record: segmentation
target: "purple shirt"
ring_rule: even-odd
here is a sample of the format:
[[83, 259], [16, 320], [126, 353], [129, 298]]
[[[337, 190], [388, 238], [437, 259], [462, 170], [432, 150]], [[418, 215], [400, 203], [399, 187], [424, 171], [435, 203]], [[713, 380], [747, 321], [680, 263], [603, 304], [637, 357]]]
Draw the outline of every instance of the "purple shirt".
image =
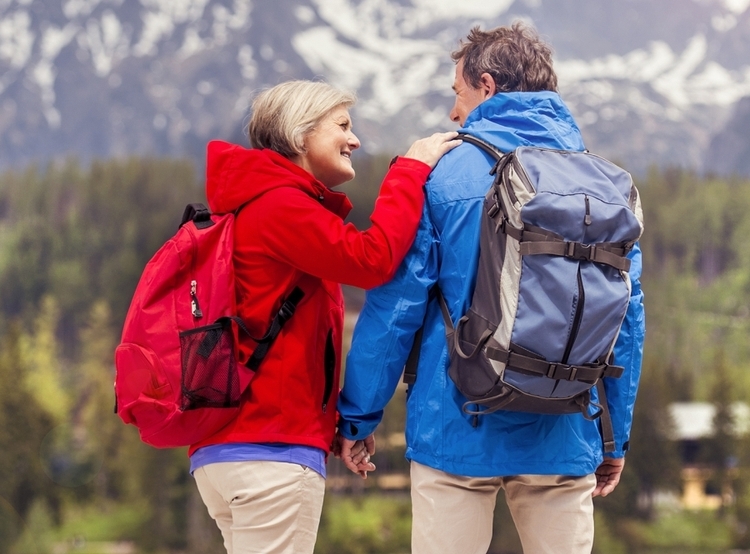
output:
[[308, 467], [326, 478], [325, 459], [325, 452], [318, 448], [308, 446], [273, 443], [227, 443], [202, 447], [195, 451], [190, 458], [190, 473], [205, 465], [224, 462], [267, 461], [293, 463]]

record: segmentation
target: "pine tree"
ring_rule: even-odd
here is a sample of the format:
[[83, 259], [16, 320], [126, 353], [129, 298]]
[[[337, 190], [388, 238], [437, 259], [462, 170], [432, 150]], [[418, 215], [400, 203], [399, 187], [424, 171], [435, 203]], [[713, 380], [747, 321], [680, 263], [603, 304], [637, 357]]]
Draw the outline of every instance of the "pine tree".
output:
[[[46, 410], [42, 408], [24, 386], [24, 368], [19, 349], [21, 334], [17, 325], [12, 325], [0, 346], [0, 476], [0, 504], [4, 513], [15, 517], [10, 519], [11, 526], [24, 520], [35, 501], [40, 499], [46, 501], [55, 514], [59, 505], [59, 492], [45, 473], [40, 454], [41, 445], [53, 427], [53, 420]], [[0, 551], [5, 552], [18, 535], [20, 528], [0, 529]]]

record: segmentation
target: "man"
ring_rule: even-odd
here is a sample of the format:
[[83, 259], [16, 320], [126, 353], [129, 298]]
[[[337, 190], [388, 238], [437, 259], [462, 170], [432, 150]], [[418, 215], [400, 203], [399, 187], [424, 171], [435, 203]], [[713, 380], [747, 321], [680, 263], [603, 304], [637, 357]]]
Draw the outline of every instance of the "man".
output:
[[[616, 451], [604, 457], [598, 424], [579, 415], [542, 415], [502, 410], [476, 418], [461, 411], [465, 400], [448, 377], [448, 352], [439, 302], [429, 296], [430, 287], [438, 283], [454, 324], [469, 308], [475, 280], [479, 246], [479, 222], [484, 196], [494, 178], [488, 174], [493, 161], [478, 148], [465, 142], [438, 162], [427, 184], [427, 197], [417, 237], [393, 281], [369, 293], [355, 329], [343, 391], [339, 401], [341, 456], [350, 469], [363, 472], [375, 447], [371, 437], [396, 386], [418, 330], [424, 324], [421, 353], [415, 382], [407, 391], [406, 456], [410, 461], [413, 511], [412, 550], [413, 554], [442, 553], [485, 554], [491, 541], [494, 508], [498, 491], [502, 487], [526, 554], [590, 553], [593, 543], [593, 496], [609, 494], [617, 485], [624, 464], [640, 370], [645, 329], [640, 283], [641, 255], [637, 245], [630, 254], [632, 290], [629, 307], [614, 353], [616, 364], [625, 367], [621, 379], [604, 379], [615, 435]], [[486, 32], [474, 28], [452, 57], [456, 63], [455, 104], [449, 116], [466, 131], [506, 152], [523, 145], [578, 151], [585, 150], [579, 129], [558, 94], [550, 50], [528, 26], [518, 23]], [[353, 444], [356, 439], [366, 440], [367, 450]]]

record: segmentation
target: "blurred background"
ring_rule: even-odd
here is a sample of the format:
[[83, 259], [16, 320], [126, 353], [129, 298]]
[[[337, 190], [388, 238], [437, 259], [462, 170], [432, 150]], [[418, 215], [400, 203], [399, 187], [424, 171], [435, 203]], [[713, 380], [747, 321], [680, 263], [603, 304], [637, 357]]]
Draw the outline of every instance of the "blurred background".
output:
[[[203, 156], [207, 140], [218, 138], [243, 144], [249, 102], [255, 91], [291, 78], [320, 78], [358, 93], [353, 126], [364, 147], [353, 156], [358, 178], [343, 187], [356, 206], [349, 220], [364, 230], [388, 160], [418, 137], [456, 127], [448, 120], [454, 67], [449, 54], [472, 26], [492, 27], [521, 19], [533, 24], [554, 48], [561, 95], [576, 116], [589, 149], [631, 170], [642, 195], [646, 229], [642, 242], [648, 331], [642, 380], [624, 479], [611, 497], [596, 500], [597, 554], [707, 554], [750, 551], [750, 184], [750, 0], [275, 0], [0, 0], [0, 554], [221, 554], [221, 540], [191, 481], [185, 450], [150, 449], [113, 414], [113, 353], [136, 282], [147, 260], [176, 229], [185, 204], [203, 200]], [[410, 508], [403, 436], [404, 392], [399, 389], [378, 432], [377, 471], [364, 482], [331, 460], [317, 554], [408, 553]], [[500, 497], [491, 554], [522, 554], [511, 520]], [[346, 287], [348, 334], [362, 305], [363, 291]]]

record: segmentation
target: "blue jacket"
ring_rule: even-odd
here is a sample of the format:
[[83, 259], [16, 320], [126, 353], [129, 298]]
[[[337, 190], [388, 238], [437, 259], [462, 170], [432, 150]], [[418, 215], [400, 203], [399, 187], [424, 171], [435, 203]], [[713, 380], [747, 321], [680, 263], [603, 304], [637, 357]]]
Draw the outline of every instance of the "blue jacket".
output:
[[[493, 161], [477, 147], [466, 142], [444, 156], [434, 169], [426, 187], [427, 199], [416, 239], [392, 282], [370, 291], [355, 328], [352, 346], [347, 359], [345, 382], [339, 403], [341, 433], [349, 439], [361, 439], [373, 433], [397, 386], [417, 329], [424, 323], [423, 343], [416, 381], [407, 391], [406, 458], [436, 469], [463, 476], [505, 476], [521, 474], [584, 475], [592, 473], [602, 461], [603, 451], [598, 422], [587, 421], [580, 414], [546, 415], [500, 411], [476, 419], [460, 410], [465, 401], [446, 373], [449, 363], [444, 324], [437, 301], [428, 299], [428, 290], [437, 282], [448, 304], [454, 323], [468, 309], [475, 281], [478, 255], [479, 220], [484, 197], [493, 179], [488, 173]], [[580, 131], [560, 97], [554, 92], [499, 93], [481, 104], [468, 116], [463, 130], [507, 151], [525, 145], [580, 151], [584, 149]], [[640, 286], [641, 254], [637, 245], [630, 254], [632, 291], [629, 308], [614, 350], [615, 363], [626, 368], [620, 379], [605, 378], [605, 385], [615, 433], [616, 449], [613, 457], [622, 457], [627, 449], [636, 393], [639, 380], [645, 331], [643, 297]]]

